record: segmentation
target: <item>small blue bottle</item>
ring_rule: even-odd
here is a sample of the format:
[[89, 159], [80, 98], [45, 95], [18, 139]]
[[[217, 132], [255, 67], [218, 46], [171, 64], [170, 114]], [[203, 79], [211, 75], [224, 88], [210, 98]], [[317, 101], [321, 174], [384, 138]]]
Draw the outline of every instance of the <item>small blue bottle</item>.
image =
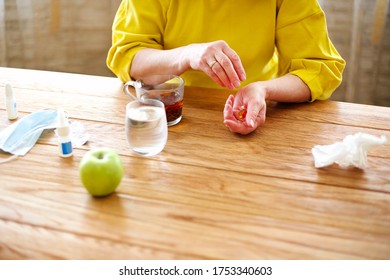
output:
[[64, 111], [61, 107], [61, 109], [58, 109], [58, 126], [56, 130], [57, 132], [59, 144], [60, 154], [63, 157], [69, 157], [73, 155], [73, 149], [71, 140], [70, 135], [70, 130], [69, 121], [65, 116]]

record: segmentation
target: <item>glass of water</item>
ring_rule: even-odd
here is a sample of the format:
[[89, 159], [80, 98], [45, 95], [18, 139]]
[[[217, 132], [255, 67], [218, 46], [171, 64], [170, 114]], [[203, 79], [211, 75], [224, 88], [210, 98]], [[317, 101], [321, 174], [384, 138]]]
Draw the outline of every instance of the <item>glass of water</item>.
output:
[[161, 152], [164, 148], [167, 141], [168, 131], [166, 115], [164, 104], [160, 100], [146, 99], [141, 100], [136, 100], [127, 104], [126, 109], [126, 115], [125, 126], [127, 140], [130, 146], [135, 153], [144, 156], [152, 156]]

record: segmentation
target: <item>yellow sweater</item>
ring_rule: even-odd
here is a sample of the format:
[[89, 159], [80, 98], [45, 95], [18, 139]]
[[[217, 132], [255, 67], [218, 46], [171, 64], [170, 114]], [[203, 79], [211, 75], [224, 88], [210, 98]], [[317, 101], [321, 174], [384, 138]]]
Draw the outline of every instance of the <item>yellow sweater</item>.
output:
[[[107, 65], [124, 83], [132, 78], [129, 75], [132, 61], [135, 54], [142, 48], [171, 49], [194, 43], [201, 43], [219, 40], [224, 40], [239, 54], [246, 73], [247, 78], [242, 86], [255, 81], [268, 80], [288, 73], [298, 76], [309, 86], [312, 96], [312, 100], [329, 98], [332, 93], [341, 83], [345, 62], [334, 47], [328, 36], [324, 14], [316, 0], [157, 0], [123, 0], [117, 12], [113, 25], [113, 44], [109, 51], [107, 59]], [[217, 84], [201, 71], [189, 70], [182, 75], [187, 85], [219, 88]]]

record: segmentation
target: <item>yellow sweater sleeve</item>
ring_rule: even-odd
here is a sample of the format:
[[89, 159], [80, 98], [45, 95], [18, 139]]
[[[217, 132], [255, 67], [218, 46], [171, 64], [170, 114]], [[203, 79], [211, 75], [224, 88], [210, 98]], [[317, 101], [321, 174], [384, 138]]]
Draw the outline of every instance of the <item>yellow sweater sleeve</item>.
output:
[[[312, 101], [317, 100], [323, 100], [329, 98], [333, 92], [340, 84], [342, 80], [342, 73], [345, 66], [345, 62], [334, 47], [328, 35], [324, 13], [316, 1], [298, 0], [285, 0], [280, 2], [277, 18], [276, 35], [276, 45], [279, 61], [279, 68], [278, 77], [287, 73], [295, 75], [299, 77], [307, 84], [311, 91]], [[307, 2], [313, 3], [307, 6]]]
[[131, 81], [130, 72], [131, 64], [135, 55], [140, 49], [147, 48], [163, 49], [163, 37], [166, 13], [164, 5], [164, 1], [151, 0], [147, 1], [135, 1], [123, 0], [115, 16], [112, 28], [112, 45], [108, 53], [106, 62], [109, 69], [123, 82]]

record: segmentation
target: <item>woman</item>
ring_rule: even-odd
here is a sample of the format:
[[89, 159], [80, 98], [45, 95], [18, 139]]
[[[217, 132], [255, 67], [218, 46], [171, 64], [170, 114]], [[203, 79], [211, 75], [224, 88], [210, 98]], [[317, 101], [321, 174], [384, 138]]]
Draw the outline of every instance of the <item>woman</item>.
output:
[[[175, 74], [183, 77], [187, 85], [207, 87], [222, 87], [239, 90], [235, 96], [231, 95], [226, 102], [224, 112], [224, 123], [233, 132], [248, 134], [264, 124], [266, 116], [266, 101], [291, 102], [301, 102], [327, 99], [340, 84], [345, 63], [329, 39], [324, 13], [316, 0], [165, 0], [123, 0], [117, 12], [113, 26], [113, 44], [108, 54], [107, 65], [123, 82], [133, 79], [138, 79], [151, 74]], [[246, 117], [240, 121], [236, 113], [244, 108], [247, 112]]]

